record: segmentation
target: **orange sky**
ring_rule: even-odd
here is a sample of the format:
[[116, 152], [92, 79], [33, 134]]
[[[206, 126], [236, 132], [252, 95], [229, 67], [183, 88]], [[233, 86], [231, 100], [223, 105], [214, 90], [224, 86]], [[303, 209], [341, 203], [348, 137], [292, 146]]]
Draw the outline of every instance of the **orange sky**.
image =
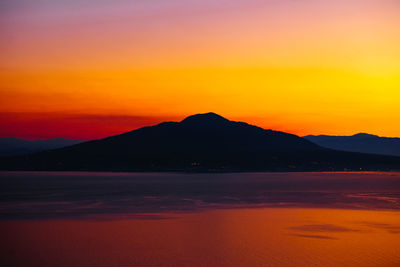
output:
[[343, 135], [365, 132], [386, 136], [400, 136], [400, 58], [400, 3], [395, 0], [348, 0], [328, 1], [306, 0], [213, 0], [146, 0], [129, 1], [125, 0], [39, 0], [35, 1], [5, 0], [0, 9], [0, 93], [0, 136], [14, 136], [28, 138], [67, 137], [79, 139], [99, 138], [167, 120], [179, 120], [190, 114], [213, 111], [233, 120], [243, 120], [260, 126], [302, 135], [311, 134], [332, 134]]

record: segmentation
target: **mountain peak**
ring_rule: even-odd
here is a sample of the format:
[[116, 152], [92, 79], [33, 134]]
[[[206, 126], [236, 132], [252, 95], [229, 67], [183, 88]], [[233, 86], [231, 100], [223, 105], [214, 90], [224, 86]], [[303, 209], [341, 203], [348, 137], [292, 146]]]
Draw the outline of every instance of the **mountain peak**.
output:
[[186, 117], [185, 119], [180, 122], [183, 124], [195, 124], [202, 125], [206, 124], [209, 125], [224, 124], [228, 122], [229, 122], [229, 120], [215, 113], [211, 112], [207, 113], [199, 114], [197, 114]]
[[398, 169], [400, 165], [400, 157], [393, 157], [356, 153], [352, 153], [324, 148], [297, 136], [281, 132], [266, 130], [241, 122], [231, 121], [214, 113], [204, 113], [190, 116], [180, 122], [172, 122], [159, 124], [154, 127], [145, 127], [123, 134], [70, 146], [29, 155], [9, 157], [0, 157], [0, 170], [52, 170], [133, 171], [190, 171], [194, 170], [205, 171], [301, 171], [342, 170], [346, 169], [355, 170], [387, 170]]
[[360, 138], [366, 138], [379, 137], [379, 136], [366, 133], [359, 133], [355, 134], [351, 137]]

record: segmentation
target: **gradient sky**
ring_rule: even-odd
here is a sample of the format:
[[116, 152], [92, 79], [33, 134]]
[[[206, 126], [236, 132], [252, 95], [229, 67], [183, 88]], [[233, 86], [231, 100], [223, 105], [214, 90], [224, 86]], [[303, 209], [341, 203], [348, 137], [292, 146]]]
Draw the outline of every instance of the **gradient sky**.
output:
[[267, 128], [285, 131], [300, 135], [313, 134], [329, 134], [344, 135], [365, 132], [386, 136], [400, 136], [400, 2], [396, 0], [192, 0], [35, 0], [2, 0], [0, 6], [0, 136], [13, 136], [33, 139], [59, 136], [80, 139], [99, 138], [167, 120], [180, 120], [188, 115], [212, 111], [234, 120], [241, 120]]

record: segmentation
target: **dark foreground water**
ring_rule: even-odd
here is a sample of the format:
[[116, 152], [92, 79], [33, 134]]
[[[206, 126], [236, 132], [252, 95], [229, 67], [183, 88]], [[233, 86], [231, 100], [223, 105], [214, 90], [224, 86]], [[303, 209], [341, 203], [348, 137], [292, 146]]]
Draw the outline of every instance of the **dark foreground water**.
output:
[[0, 266], [400, 266], [400, 173], [250, 173], [214, 174], [136, 173], [51, 173], [1, 172], [0, 177]]

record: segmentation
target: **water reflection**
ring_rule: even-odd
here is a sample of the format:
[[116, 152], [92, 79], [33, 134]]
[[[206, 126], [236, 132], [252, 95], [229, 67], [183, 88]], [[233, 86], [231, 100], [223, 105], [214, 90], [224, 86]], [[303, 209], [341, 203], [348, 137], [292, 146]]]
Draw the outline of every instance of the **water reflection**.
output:
[[247, 173], [211, 174], [142, 173], [40, 173], [9, 172], [0, 174], [0, 219], [85, 218], [103, 217], [111, 215], [120, 216], [136, 216], [141, 213], [180, 212], [193, 212], [219, 208], [276, 207], [342, 208], [347, 209], [385, 209], [396, 210], [400, 209], [400, 173]]
[[400, 237], [393, 231], [400, 228], [400, 213], [393, 211], [380, 211], [329, 209], [263, 208], [261, 209], [247, 209], [211, 210], [196, 213], [162, 214], [166, 217], [139, 217], [135, 219], [105, 220], [60, 220], [4, 221], [0, 222], [2, 232], [0, 262], [2, 266], [400, 266]]
[[119, 173], [36, 173], [2, 172], [0, 178], [0, 266], [329, 266], [400, 266], [400, 173], [239, 173], [229, 174]]

